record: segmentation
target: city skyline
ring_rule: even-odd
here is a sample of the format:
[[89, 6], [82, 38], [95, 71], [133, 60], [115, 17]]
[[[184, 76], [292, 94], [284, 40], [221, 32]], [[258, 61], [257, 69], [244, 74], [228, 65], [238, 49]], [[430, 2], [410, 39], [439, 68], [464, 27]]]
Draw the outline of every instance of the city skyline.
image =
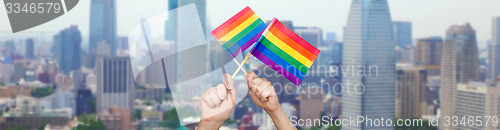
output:
[[[423, 0], [418, 1], [402, 0], [390, 0], [389, 2], [393, 19], [399, 21], [409, 21], [413, 23], [414, 32], [413, 38], [418, 38], [438, 35], [442, 36], [449, 25], [461, 24], [468, 22], [476, 28], [479, 42], [482, 47], [486, 47], [486, 41], [491, 39], [491, 17], [500, 16], [500, 10], [494, 5], [500, 5], [500, 1], [494, 1], [484, 0], [479, 2], [471, 0], [445, 0], [441, 1]], [[238, 1], [215, 0], [207, 2], [207, 17], [208, 23], [211, 27], [215, 27], [231, 16], [231, 12], [237, 11], [246, 6], [250, 6], [256, 10], [264, 20], [270, 20], [274, 16], [284, 20], [292, 20], [297, 26], [317, 26], [321, 28], [326, 32], [336, 32], [338, 36], [342, 36], [344, 26], [347, 21], [347, 13], [350, 1], [339, 0], [301, 1], [300, 0], [286, 1], [290, 8], [283, 8], [277, 9], [272, 6], [281, 3], [281, 1], [274, 1], [270, 2], [261, 0], [255, 1]], [[167, 11], [167, 1], [163, 0], [154, 0], [132, 1], [121, 0], [117, 5], [117, 31], [119, 36], [124, 36], [130, 32], [134, 26], [138, 24], [142, 18], [147, 18]], [[90, 5], [90, 1], [82, 1], [73, 10], [62, 16], [52, 21], [25, 31], [14, 34], [11, 33], [9, 24], [4, 24], [0, 25], [0, 29], [1, 35], [20, 36], [34, 34], [41, 32], [55, 33], [67, 26], [77, 24], [81, 29], [84, 40], [88, 40], [88, 20]], [[0, 23], [9, 23], [4, 9], [0, 9]], [[140, 9], [129, 10], [130, 6], [135, 6]], [[319, 6], [322, 8], [316, 8], [312, 6]], [[427, 7], [422, 11], [421, 7]], [[306, 8], [301, 6], [307, 4]], [[143, 10], [140, 8], [148, 8]], [[312, 13], [318, 15], [310, 15]], [[428, 4], [429, 2], [434, 4]]]

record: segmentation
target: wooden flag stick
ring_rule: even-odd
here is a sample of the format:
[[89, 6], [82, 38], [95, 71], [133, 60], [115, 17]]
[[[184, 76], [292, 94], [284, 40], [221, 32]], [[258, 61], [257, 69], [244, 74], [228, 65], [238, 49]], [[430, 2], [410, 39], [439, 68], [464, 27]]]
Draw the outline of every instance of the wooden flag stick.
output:
[[247, 61], [251, 54], [250, 53], [248, 54], [247, 55], [244, 59], [240, 65], [239, 63], [239, 66], [237, 70], [236, 70], [234, 74], [233, 72], [232, 78], [233, 80], [235, 76], [236, 76], [240, 69], [244, 69], [242, 67], [246, 61]]
[[[239, 67], [240, 65], [240, 64], [237, 60], [233, 58], [233, 60]], [[242, 70], [246, 75], [247, 73], [245, 69], [242, 69]], [[238, 67], [238, 69], [239, 69], [239, 68]]]

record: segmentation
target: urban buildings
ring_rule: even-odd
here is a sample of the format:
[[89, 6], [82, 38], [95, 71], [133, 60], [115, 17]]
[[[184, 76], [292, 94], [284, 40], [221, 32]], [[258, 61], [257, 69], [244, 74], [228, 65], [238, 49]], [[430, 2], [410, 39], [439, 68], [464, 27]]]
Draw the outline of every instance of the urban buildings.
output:
[[104, 42], [110, 45], [111, 51], [111, 55], [114, 56], [116, 55], [117, 42], [116, 11], [116, 0], [91, 0], [90, 7], [90, 17], [89, 36], [89, 44], [90, 64], [89, 68], [93, 68], [95, 66], [95, 62], [97, 55], [98, 42]]
[[317, 48], [319, 48], [321, 43], [323, 39], [323, 34], [321, 29], [317, 27], [295, 27], [295, 31], [294, 32], [308, 42], [312, 45]]
[[396, 85], [395, 98], [396, 96], [395, 102], [396, 106], [395, 107], [395, 117], [398, 119], [405, 119], [420, 118], [426, 114], [427, 107], [426, 94], [426, 87], [427, 77], [426, 70], [418, 67], [414, 67], [410, 64], [398, 64], [397, 67]]
[[433, 36], [435, 37], [429, 37], [417, 39], [416, 46], [416, 61], [415, 61], [417, 65], [432, 66], [437, 66], [441, 65], [441, 60], [443, 45], [443, 40], [442, 38], [438, 36]]
[[75, 97], [73, 93], [68, 91], [63, 91], [59, 90], [59, 91], [55, 93], [52, 97], [51, 104], [52, 102], [52, 109], [61, 109], [70, 108], [72, 111], [73, 115], [75, 114], [76, 106]]
[[333, 41], [337, 42], [338, 41], [337, 34], [334, 32], [328, 32], [327, 31], [325, 40], [328, 41]]
[[489, 69], [490, 75], [489, 79], [492, 81], [500, 81], [498, 76], [500, 76], [500, 17], [494, 17], [492, 21], [492, 42], [489, 52], [490, 50], [489, 65]]
[[483, 117], [478, 119], [485, 123], [474, 125], [458, 125], [456, 129], [471, 129], [494, 130], [498, 130], [500, 127], [493, 124], [491, 122], [487, 124], [487, 118], [482, 116], [499, 116], [498, 109], [499, 109], [498, 105], [500, 104], [499, 99], [500, 87], [495, 84], [491, 84], [479, 82], [472, 82], [468, 83], [461, 83], [457, 85], [455, 109], [455, 116], [462, 118], [463, 117], [467, 118], [471, 116], [474, 117], [478, 116]]
[[52, 39], [58, 43], [59, 43], [58, 48], [58, 54], [59, 67], [62, 72], [66, 75], [69, 75], [71, 71], [78, 70], [81, 68], [81, 45], [82, 39], [80, 31], [79, 31], [77, 26], [74, 25], [69, 28], [63, 30], [56, 36], [54, 37], [58, 39]]
[[[441, 82], [440, 103], [440, 108], [441, 117], [450, 116], [455, 116], [455, 104], [456, 99], [455, 95], [456, 89], [458, 83], [468, 83], [469, 81], [473, 81], [477, 78], [478, 60], [478, 53], [476, 37], [475, 31], [469, 23], [462, 25], [454, 25], [449, 28], [446, 32], [446, 36], [443, 49], [443, 53], [441, 61]], [[445, 129], [453, 129], [453, 127], [449, 126], [440, 125], [440, 128]]]
[[131, 115], [131, 111], [129, 107], [122, 108], [113, 106], [114, 107], [110, 107], [104, 111], [100, 112], [98, 118], [102, 121], [105, 126], [107, 130], [129, 130], [136, 129], [131, 127], [132, 126], [131, 121], [132, 116]]
[[16, 101], [16, 105], [20, 107], [18, 109], [3, 113], [3, 114], [0, 118], [0, 129], [36, 129], [44, 125], [44, 124], [48, 124], [54, 126], [62, 126], [66, 125], [69, 121], [69, 119], [66, 114], [62, 113], [49, 111], [45, 111], [40, 107], [35, 99], [28, 97], [21, 97]]
[[141, 123], [143, 127], [147, 129], [148, 127], [153, 128], [159, 127], [160, 124], [163, 120], [163, 113], [158, 111], [143, 111], [141, 115], [142, 115]]
[[[13, 42], [15, 41], [9, 40], [5, 42], [4, 45], [5, 49], [3, 55], [5, 57], [12, 58], [12, 54], [13, 56], [16, 52], [16, 44]], [[9, 61], [8, 59], [7, 61]]]
[[75, 114], [78, 116], [84, 114], [88, 114], [96, 112], [92, 109], [92, 103], [94, 100], [92, 96], [92, 93], [90, 89], [82, 88], [77, 90], [77, 95], [75, 99], [76, 105]]
[[3, 84], [10, 83], [12, 82], [12, 77], [14, 74], [14, 66], [11, 64], [6, 64], [0, 63], [0, 82], [5, 83]]
[[400, 46], [395, 47], [395, 54], [396, 62], [399, 63], [413, 64], [415, 61], [415, 47], [409, 45], [403, 48], [399, 47]]
[[133, 90], [135, 86], [134, 78], [132, 72], [130, 63], [130, 59], [127, 57], [115, 57], [111, 58], [107, 57], [98, 57], [96, 64], [97, 86], [97, 109], [96, 107], [98, 113], [108, 109], [109, 107], [114, 106], [122, 108], [128, 108], [132, 107], [133, 95]]
[[398, 46], [401, 48], [406, 48], [409, 46], [413, 46], [412, 37], [412, 24], [411, 22], [401, 21], [393, 21], [394, 38], [397, 46]]
[[191, 4], [195, 4], [200, 22], [205, 33], [209, 34], [207, 33], [211, 30], [208, 29], [207, 21], [206, 6], [206, 0], [168, 0], [168, 6], [169, 14], [168, 19], [165, 23], [165, 40], [170, 41], [177, 41], [178, 36], [177, 35], [178, 27], [178, 23], [183, 21], [178, 21], [181, 19], [177, 19], [182, 15], [187, 15], [185, 14], [181, 14], [184, 12], [182, 11], [173, 10], [179, 7], [180, 7]]
[[25, 57], [28, 59], [34, 59], [35, 57], [35, 50], [34, 39], [30, 38], [26, 40], [25, 43]]
[[[344, 29], [343, 66], [349, 66], [353, 67], [360, 66], [365, 66], [355, 70], [355, 72], [366, 72], [366, 75], [358, 75], [352, 72], [343, 75], [342, 80], [343, 83], [349, 83], [352, 85], [344, 85], [343, 90], [349, 89], [352, 93], [343, 92], [342, 103], [342, 112], [341, 117], [345, 119], [354, 118], [358, 116], [368, 116], [374, 118], [394, 119], [395, 109], [395, 62], [393, 26], [387, 0], [352, 0], [347, 24]], [[393, 129], [393, 126], [366, 126], [364, 122], [356, 126], [342, 126], [343, 129]], [[376, 69], [372, 68], [377, 65]]]
[[300, 97], [299, 102], [300, 100], [299, 114], [299, 118], [305, 120], [309, 120], [320, 119], [321, 117], [321, 112], [323, 111], [324, 107], [322, 107], [324, 103], [323, 102], [324, 96], [322, 90], [322, 88], [316, 87], [312, 87], [310, 88], [304, 88], [304, 90], [300, 93]]

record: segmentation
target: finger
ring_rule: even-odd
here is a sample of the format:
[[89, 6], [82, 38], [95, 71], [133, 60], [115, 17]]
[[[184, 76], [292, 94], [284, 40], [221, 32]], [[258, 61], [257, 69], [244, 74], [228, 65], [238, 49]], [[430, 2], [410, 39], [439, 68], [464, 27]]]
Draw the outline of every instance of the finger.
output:
[[261, 91], [265, 91], [263, 90], [265, 89], [270, 86], [271, 86], [271, 82], [270, 82], [265, 79], [263, 79], [264, 81], [260, 84], [259, 85], [257, 88], [257, 92], [255, 92], [259, 94], [263, 92]]
[[253, 80], [252, 83], [251, 87], [252, 91], [252, 92], [257, 93], [257, 88], [260, 84], [264, 82], [264, 79], [260, 78], [257, 78]]
[[247, 81], [248, 87], [251, 87], [251, 84], [254, 79], [258, 78], [258, 76], [256, 75], [254, 71], [250, 71], [245, 77]]
[[231, 89], [232, 89], [229, 84], [230, 82], [229, 81], [231, 78], [230, 74], [228, 77], [228, 74], [223, 74], [223, 78], [222, 76], [223, 82], [226, 88], [230, 90]]
[[224, 74], [223, 78], [227, 78], [224, 80], [223, 81], [225, 86], [226, 84], [226, 88], [230, 90], [234, 89], [234, 80], [230, 77], [232, 76], [228, 74]]
[[214, 108], [215, 106], [211, 98], [209, 93], [207, 92], [210, 90], [205, 91], [202, 95], [202, 98], [205, 103], [211, 108]]
[[217, 91], [215, 88], [211, 88], [209, 91], [210, 96], [212, 101], [215, 106], [215, 107], [219, 107], [221, 103], [221, 101], [218, 96]]
[[273, 87], [269, 87], [265, 89], [261, 94], [261, 100], [263, 101], [267, 101], [269, 96], [274, 92], [274, 91]]
[[225, 85], [221, 84], [219, 84], [218, 86], [217, 84], [216, 91], [217, 89], [217, 93], [219, 100], [222, 100], [226, 99], [227, 95], [227, 91]]

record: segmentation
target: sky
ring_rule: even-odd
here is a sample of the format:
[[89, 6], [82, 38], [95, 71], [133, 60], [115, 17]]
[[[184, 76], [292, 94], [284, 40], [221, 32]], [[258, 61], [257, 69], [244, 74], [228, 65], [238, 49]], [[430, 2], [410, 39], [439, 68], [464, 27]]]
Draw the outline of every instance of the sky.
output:
[[[389, 5], [391, 12], [392, 19], [399, 21], [409, 21], [413, 23], [413, 39], [431, 36], [443, 36], [446, 30], [450, 25], [470, 23], [476, 31], [478, 39], [480, 43], [490, 39], [491, 35], [491, 21], [494, 16], [500, 16], [500, 0], [389, 0]], [[342, 38], [343, 28], [346, 25], [348, 12], [351, 4], [351, 0], [207, 0], [207, 9], [208, 23], [214, 28], [221, 24], [246, 6], [250, 6], [263, 20], [269, 20], [275, 17], [281, 20], [292, 20], [295, 26], [316, 26], [321, 28], [326, 32], [336, 32], [340, 40]], [[0, 8], [0, 35], [14, 38], [19, 36], [43, 33], [50, 35], [72, 25], [77, 25], [81, 31], [84, 38], [88, 38], [90, 0], [80, 0], [80, 2], [75, 8], [64, 15], [54, 20], [47, 23], [12, 35], [5, 8]], [[168, 0], [117, 0], [117, 19], [118, 35], [125, 36], [137, 25], [142, 18], [149, 18], [167, 11]], [[0, 1], [2, 5], [4, 1]]]

